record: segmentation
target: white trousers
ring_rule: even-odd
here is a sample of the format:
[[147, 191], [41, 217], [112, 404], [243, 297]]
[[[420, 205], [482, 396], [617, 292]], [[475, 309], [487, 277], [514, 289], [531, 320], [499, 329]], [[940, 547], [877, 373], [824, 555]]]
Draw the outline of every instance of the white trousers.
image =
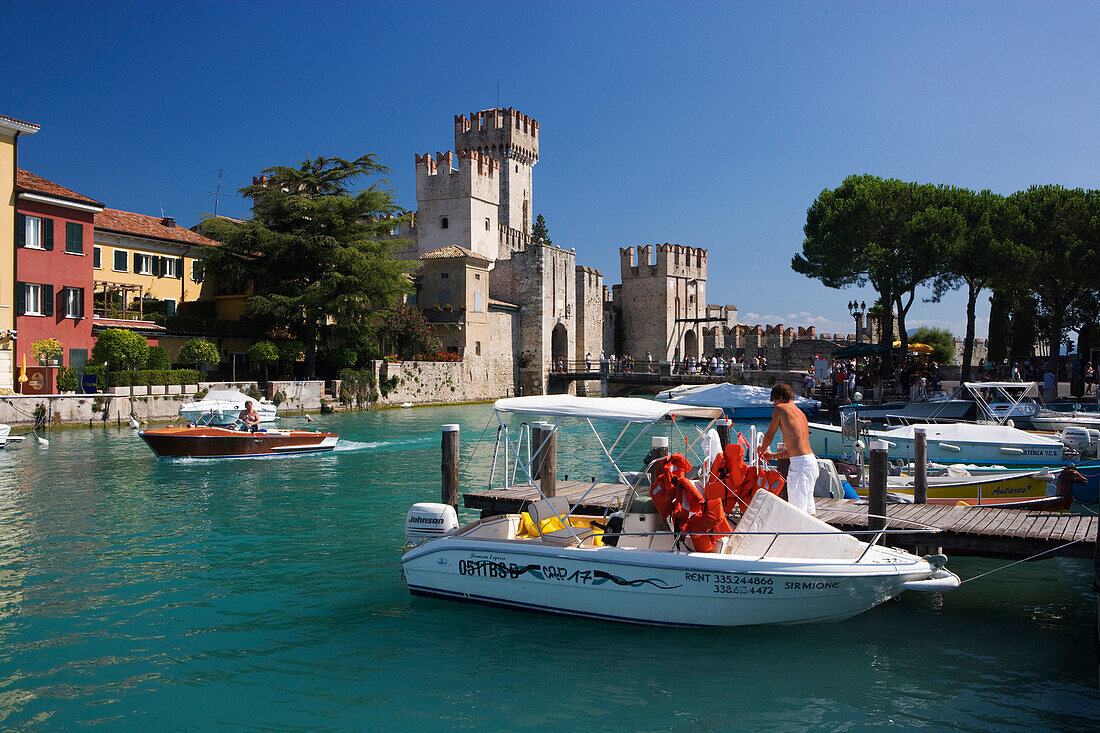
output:
[[812, 454], [790, 457], [787, 478], [787, 485], [788, 501], [795, 506], [812, 515], [816, 514], [814, 499], [814, 488], [820, 472], [816, 457]]

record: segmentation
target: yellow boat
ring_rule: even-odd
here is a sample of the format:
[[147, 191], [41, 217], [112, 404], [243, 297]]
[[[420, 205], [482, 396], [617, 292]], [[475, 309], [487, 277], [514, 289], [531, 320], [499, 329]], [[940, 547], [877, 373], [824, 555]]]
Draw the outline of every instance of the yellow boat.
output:
[[[979, 475], [959, 476], [929, 476], [927, 480], [927, 499], [930, 504], [958, 505], [956, 504], [1002, 506], [1017, 503], [1032, 507], [1035, 501], [1055, 497], [1055, 483], [1058, 475], [1046, 468], [1028, 471], [1010, 471], [986, 472]], [[905, 496], [913, 496], [913, 476], [889, 476], [887, 482], [887, 492]], [[864, 485], [855, 489], [861, 497], [866, 497], [867, 491]]]

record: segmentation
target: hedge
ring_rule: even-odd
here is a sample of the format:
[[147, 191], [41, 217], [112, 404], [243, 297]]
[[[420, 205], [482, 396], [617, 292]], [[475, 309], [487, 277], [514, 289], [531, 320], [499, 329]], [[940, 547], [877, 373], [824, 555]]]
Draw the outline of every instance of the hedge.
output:
[[[114, 371], [109, 374], [110, 387], [184, 385], [197, 384], [203, 376], [200, 371], [191, 369], [177, 369], [173, 370], [156, 370]], [[97, 387], [101, 390], [106, 389], [105, 378], [105, 368], [100, 366], [85, 367], [85, 374], [95, 374], [97, 378]]]

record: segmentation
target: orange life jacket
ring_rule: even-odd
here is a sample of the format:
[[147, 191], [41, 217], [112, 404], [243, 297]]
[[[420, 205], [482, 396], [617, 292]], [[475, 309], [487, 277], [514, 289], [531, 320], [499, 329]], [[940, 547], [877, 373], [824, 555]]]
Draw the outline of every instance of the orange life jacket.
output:
[[730, 444], [725, 447], [722, 454], [717, 456], [708, 479], [707, 496], [711, 497], [711, 487], [715, 486], [715, 493], [721, 496], [725, 513], [730, 513], [736, 508], [744, 512], [756, 491], [762, 488], [774, 494], [778, 495], [785, 484], [781, 474], [775, 470], [746, 465], [743, 459], [745, 448], [740, 444]]
[[658, 511], [675, 531], [689, 534], [693, 550], [700, 552], [712, 552], [720, 536], [711, 532], [733, 532], [726, 518], [723, 502], [726, 488], [720, 483], [710, 482], [704, 494], [686, 475], [692, 464], [681, 454], [673, 454], [664, 461], [658, 470], [656, 480], [651, 487], [651, 495]]

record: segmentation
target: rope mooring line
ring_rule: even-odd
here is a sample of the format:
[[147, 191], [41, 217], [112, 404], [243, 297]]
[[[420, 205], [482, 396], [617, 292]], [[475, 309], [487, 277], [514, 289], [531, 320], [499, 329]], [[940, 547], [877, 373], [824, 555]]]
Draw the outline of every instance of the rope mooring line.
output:
[[1065, 549], [1065, 548], [1086, 540], [1086, 538], [1078, 538], [1060, 546], [1046, 550], [1031, 556], [994, 569], [981, 574], [961, 581], [960, 585], [976, 580], [1019, 564], [1033, 560], [1045, 555]]

